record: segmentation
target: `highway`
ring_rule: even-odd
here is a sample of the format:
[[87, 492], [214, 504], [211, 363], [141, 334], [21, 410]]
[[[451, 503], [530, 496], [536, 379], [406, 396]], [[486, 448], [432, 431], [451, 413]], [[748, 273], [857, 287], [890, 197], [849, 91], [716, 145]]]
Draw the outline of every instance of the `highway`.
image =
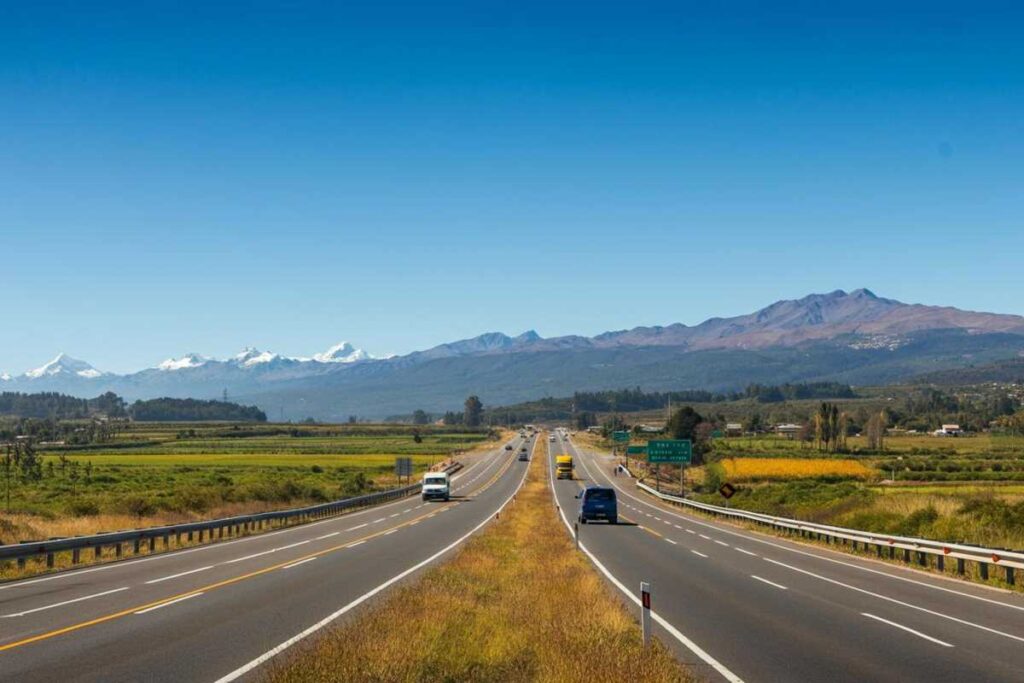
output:
[[579, 525], [581, 547], [619, 590], [636, 597], [641, 580], [651, 582], [656, 635], [682, 659], [708, 680], [757, 681], [1024, 681], [1024, 601], [1021, 596], [769, 536], [685, 512], [661, 503], [636, 489], [634, 481], [625, 475], [614, 476], [611, 457], [584, 451], [560, 433], [549, 447], [549, 474], [556, 454], [573, 454], [578, 481], [552, 479], [552, 488], [569, 527], [576, 518], [576, 493], [585, 485], [613, 486], [618, 493], [620, 525], [593, 524]]
[[221, 681], [254, 679], [263, 663], [294, 642], [349, 612], [396, 582], [447, 556], [455, 547], [488, 522], [522, 484], [528, 463], [515, 461], [521, 441], [517, 437], [510, 452], [502, 446], [485, 455], [468, 458], [466, 467], [454, 476], [452, 501], [424, 503], [416, 497], [305, 525], [184, 550], [0, 584], [0, 681]]

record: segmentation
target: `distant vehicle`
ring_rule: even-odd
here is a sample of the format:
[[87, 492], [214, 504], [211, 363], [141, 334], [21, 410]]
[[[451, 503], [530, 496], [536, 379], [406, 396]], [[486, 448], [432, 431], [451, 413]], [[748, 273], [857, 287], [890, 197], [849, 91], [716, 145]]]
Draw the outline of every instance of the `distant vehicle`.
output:
[[553, 442], [556, 440], [554, 435], [550, 435], [552, 436], [549, 436], [549, 442]]
[[529, 461], [529, 455], [528, 450], [524, 448], [519, 452], [518, 459], [520, 461]]
[[507, 444], [505, 447], [506, 452], [507, 451], [509, 451], [513, 450], [513, 446], [511, 444]]
[[444, 472], [429, 472], [424, 475], [422, 486], [422, 501], [439, 500], [450, 501], [450, 479], [448, 474]]
[[585, 524], [590, 520], [604, 519], [611, 524], [617, 524], [617, 499], [614, 489], [605, 487], [592, 486], [587, 488], [576, 497], [580, 500], [578, 519], [581, 524]]
[[573, 459], [571, 455], [560, 455], [556, 457], [556, 478], [561, 479], [572, 479], [573, 475]]

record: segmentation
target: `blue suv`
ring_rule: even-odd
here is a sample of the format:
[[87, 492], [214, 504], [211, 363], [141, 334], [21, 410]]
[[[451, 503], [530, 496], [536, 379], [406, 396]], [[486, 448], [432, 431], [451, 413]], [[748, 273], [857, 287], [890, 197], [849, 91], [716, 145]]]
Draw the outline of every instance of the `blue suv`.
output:
[[617, 500], [615, 490], [607, 487], [592, 486], [587, 488], [576, 497], [580, 500], [579, 514], [578, 518], [580, 523], [585, 524], [590, 520], [604, 519], [613, 524], [617, 524]]

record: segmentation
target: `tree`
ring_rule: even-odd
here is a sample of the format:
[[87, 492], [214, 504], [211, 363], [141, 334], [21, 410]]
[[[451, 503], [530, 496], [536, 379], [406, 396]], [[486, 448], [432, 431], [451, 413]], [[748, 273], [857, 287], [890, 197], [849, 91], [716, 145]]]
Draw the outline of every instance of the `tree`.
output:
[[469, 427], [476, 427], [480, 426], [482, 419], [483, 405], [479, 398], [475, 395], [471, 395], [466, 400], [464, 404], [464, 424]]
[[689, 439], [695, 441], [696, 433], [696, 427], [704, 421], [703, 417], [690, 406], [685, 406], [673, 414], [666, 426], [666, 433], [673, 439]]
[[880, 452], [884, 451], [884, 438], [886, 429], [888, 424], [888, 420], [884, 410], [870, 416], [867, 421], [866, 426], [867, 445], [869, 449]]
[[430, 416], [426, 412], [421, 409], [418, 409], [414, 411], [412, 420], [414, 424], [420, 425], [424, 425], [428, 424], [430, 420]]
[[462, 415], [458, 413], [451, 411], [447, 411], [443, 418], [443, 423], [450, 426], [460, 424], [462, 421]]

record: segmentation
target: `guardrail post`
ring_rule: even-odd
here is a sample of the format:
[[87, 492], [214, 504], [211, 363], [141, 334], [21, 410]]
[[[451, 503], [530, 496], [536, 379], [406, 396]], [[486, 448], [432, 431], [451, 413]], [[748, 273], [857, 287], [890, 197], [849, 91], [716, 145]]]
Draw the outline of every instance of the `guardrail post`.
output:
[[979, 563], [979, 570], [981, 579], [987, 581], [989, 578], [988, 563], [983, 561]]
[[49, 551], [46, 555], [46, 562], [47, 568], [53, 568], [54, 564], [54, 553]]
[[155, 552], [156, 546], [156, 537], [152, 535], [149, 539], [149, 551], [151, 552]]
[[187, 541], [192, 543], [193, 539], [193, 532], [194, 531], [190, 530], [187, 533]]
[[165, 550], [168, 549], [170, 542], [170, 535], [165, 533], [163, 537], [163, 545]]
[[122, 557], [123, 553], [122, 543], [118, 541], [115, 545], [115, 557], [119, 558]]
[[102, 546], [100, 545], [96, 545], [94, 549], [94, 558], [95, 558], [99, 559], [102, 553]]
[[133, 550], [134, 554], [138, 554], [140, 550], [140, 540], [141, 539], [137, 538], [133, 540]]
[[23, 557], [18, 557], [17, 560], [17, 565], [19, 570], [25, 568], [26, 562], [25, 558]]
[[1006, 566], [1005, 569], [1005, 580], [1007, 584], [1011, 585], [1015, 585], [1015, 574], [1014, 567]]
[[904, 551], [903, 556], [904, 554], [903, 560], [904, 562], [909, 563], [911, 560], [911, 553], [910, 549], [905, 548]]
[[941, 572], [945, 571], [944, 555], [936, 555], [936, 568]]
[[80, 561], [80, 549], [75, 547], [72, 551], [72, 564], [78, 564]]
[[926, 553], [922, 551], [918, 551], [917, 556], [918, 554], [918, 564], [921, 566], [927, 566], [927, 557]]
[[957, 558], [956, 563], [956, 569], [957, 573], [961, 575], [965, 574], [965, 562], [964, 558]]

